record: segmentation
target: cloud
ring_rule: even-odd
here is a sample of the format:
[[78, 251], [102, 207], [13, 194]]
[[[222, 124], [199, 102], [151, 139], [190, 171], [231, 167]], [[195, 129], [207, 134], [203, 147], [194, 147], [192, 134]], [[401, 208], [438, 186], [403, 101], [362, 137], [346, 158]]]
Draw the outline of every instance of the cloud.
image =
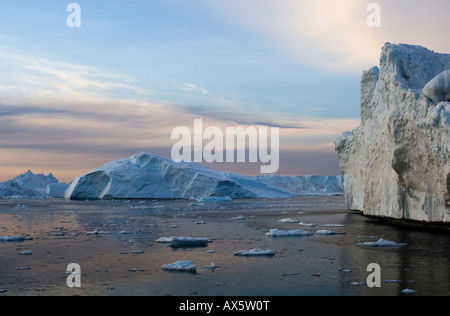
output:
[[184, 83], [180, 85], [179, 84], [178, 88], [183, 91], [190, 92], [197, 92], [201, 94], [205, 95], [209, 94], [209, 91], [206, 89], [197, 85], [190, 83]]
[[[366, 0], [318, 0], [314, 1], [304, 0], [249, 0], [245, 1], [229, 0], [225, 1], [205, 1], [204, 3], [212, 8], [214, 13], [219, 16], [226, 16], [229, 23], [238, 23], [254, 30], [272, 47], [277, 47], [293, 57], [319, 68], [342, 72], [358, 72], [378, 64], [378, 60], [381, 49], [385, 42], [417, 44], [443, 52], [450, 51], [450, 42], [443, 40], [448, 37], [450, 3], [445, 0], [427, 2], [416, 0], [380, 0], [376, 1]], [[372, 2], [380, 3], [382, 28], [369, 28], [367, 24], [368, 15], [367, 6]]]

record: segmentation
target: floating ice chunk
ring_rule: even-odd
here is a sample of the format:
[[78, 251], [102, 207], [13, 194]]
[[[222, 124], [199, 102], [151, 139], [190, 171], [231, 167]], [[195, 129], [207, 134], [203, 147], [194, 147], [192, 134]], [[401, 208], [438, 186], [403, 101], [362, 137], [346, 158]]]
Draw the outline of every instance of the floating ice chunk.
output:
[[202, 203], [209, 203], [226, 202], [232, 202], [232, 198], [228, 196], [224, 197], [203, 197], [197, 200], [197, 202]]
[[290, 218], [284, 218], [282, 219], [281, 219], [277, 222], [284, 223], [298, 223], [298, 221]]
[[338, 232], [327, 230], [319, 230], [314, 234], [323, 235], [333, 235], [342, 234], [346, 234], [346, 232]]
[[162, 237], [157, 240], [156, 241], [156, 242], [161, 243], [170, 243], [172, 241], [172, 237]]
[[400, 292], [403, 294], [413, 294], [418, 292], [415, 290], [409, 289], [405, 289]]
[[323, 227], [346, 227], [346, 225], [342, 224], [324, 224], [319, 226]]
[[246, 218], [247, 217], [240, 215], [242, 216], [239, 216], [231, 218], [231, 220], [245, 220]]
[[267, 234], [266, 232], [266, 236], [280, 237], [287, 236], [308, 236], [313, 235], [313, 233], [306, 231], [298, 229], [296, 230], [289, 230], [287, 231], [275, 229], [271, 229]]
[[118, 233], [124, 235], [129, 234], [133, 234], [133, 232], [131, 231], [127, 231], [123, 230]]
[[172, 247], [205, 247], [207, 244], [212, 242], [212, 240], [207, 238], [203, 238], [181, 237], [177, 237], [173, 236], [171, 237], [163, 237], [159, 238], [156, 242], [163, 243], [167, 243]]
[[210, 262], [212, 263], [208, 266], [204, 266], [206, 269], [215, 270], [217, 267], [214, 262]]
[[65, 233], [61, 232], [55, 232], [50, 234], [53, 236], [61, 237], [65, 235]]
[[272, 250], [263, 250], [256, 248], [257, 249], [245, 250], [241, 250], [234, 253], [235, 256], [274, 256], [275, 254], [276, 253]]
[[189, 206], [194, 207], [204, 206], [204, 203], [190, 203]]
[[379, 239], [377, 242], [370, 242], [358, 243], [357, 246], [379, 247], [400, 247], [408, 245], [405, 243], [397, 243], [392, 241], [388, 241], [383, 239]]
[[385, 280], [385, 283], [401, 283], [401, 280]]
[[175, 262], [170, 264], [166, 264], [162, 266], [163, 271], [164, 270], [181, 271], [196, 272], [197, 266], [191, 261], [180, 260], [180, 261]]
[[297, 225], [308, 227], [314, 227], [318, 225], [314, 223], [307, 223], [301, 222]]
[[21, 252], [20, 251], [19, 255], [32, 255], [32, 251], [30, 250], [25, 250]]
[[9, 236], [5, 235], [1, 237], [0, 236], [0, 241], [11, 242], [21, 242], [27, 240], [32, 240], [33, 238], [21, 236]]
[[7, 289], [0, 289], [0, 294], [6, 293], [7, 291]]

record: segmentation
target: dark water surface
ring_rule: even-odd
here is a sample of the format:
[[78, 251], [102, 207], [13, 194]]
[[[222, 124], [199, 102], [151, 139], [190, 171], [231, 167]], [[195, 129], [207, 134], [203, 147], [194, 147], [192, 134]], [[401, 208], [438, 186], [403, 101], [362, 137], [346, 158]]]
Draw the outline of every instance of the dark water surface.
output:
[[[305, 197], [289, 200], [275, 200], [235, 201], [231, 203], [206, 203], [201, 205], [186, 201], [128, 201], [0, 200], [0, 235], [25, 235], [34, 239], [21, 242], [0, 242], [0, 289], [8, 290], [0, 296], [15, 295], [149, 295], [238, 296], [357, 295], [380, 295], [399, 296], [404, 288], [417, 291], [414, 295], [435, 295], [446, 296], [450, 294], [450, 233], [391, 225], [345, 210], [343, 197]], [[155, 242], [158, 238], [171, 236], [212, 238], [213, 242], [205, 248], [173, 248]], [[268, 238], [265, 233], [274, 228], [283, 230], [302, 229], [312, 232], [323, 229], [346, 233], [346, 235]], [[197, 273], [163, 271], [160, 266], [179, 260], [191, 260], [198, 266]], [[78, 263], [82, 269], [81, 288], [69, 288], [66, 284], [66, 266], [71, 263]], [[363, 284], [371, 272], [365, 271], [370, 263], [377, 263], [381, 269], [381, 288], [371, 288]], [[274, 257], [238, 257], [233, 255], [235, 251], [254, 248], [271, 249], [276, 253]], [[408, 245], [400, 248], [378, 248], [360, 247], [355, 244], [370, 241], [376, 241], [380, 238]], [[278, 223], [281, 218], [290, 218], [307, 223], [318, 223], [317, 227], [301, 227], [295, 223]], [[105, 232], [96, 236], [85, 234], [96, 229]], [[32, 250], [32, 256], [18, 255], [22, 250]], [[218, 266], [215, 270], [205, 269], [212, 261]], [[346, 227], [321, 227], [325, 224], [338, 224]], [[244, 214], [245, 220], [230, 219]], [[27, 209], [18, 210], [16, 205], [25, 205]]]

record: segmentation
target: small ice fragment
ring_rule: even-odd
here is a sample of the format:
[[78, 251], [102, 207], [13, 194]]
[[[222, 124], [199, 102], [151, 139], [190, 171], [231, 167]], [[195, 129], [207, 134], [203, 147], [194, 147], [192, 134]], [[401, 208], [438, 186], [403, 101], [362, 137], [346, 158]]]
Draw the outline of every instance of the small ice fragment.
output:
[[355, 244], [358, 246], [378, 247], [400, 247], [408, 245], [405, 243], [397, 243], [392, 241], [388, 241], [383, 239], [380, 239], [376, 242], [367, 242]]
[[301, 211], [296, 213], [298, 214], [296, 215], [302, 215], [306, 214], [306, 212]]
[[346, 227], [346, 225], [342, 224], [324, 224], [319, 226], [323, 227]]
[[194, 207], [204, 206], [204, 203], [190, 203], [189, 206]]
[[403, 294], [413, 294], [418, 292], [415, 290], [409, 289], [405, 289], [400, 292]]
[[32, 240], [33, 238], [26, 237], [22, 236], [9, 236], [5, 235], [1, 237], [0, 238], [1, 241], [5, 241], [10, 242], [8, 241], [15, 242], [19, 242], [27, 240]]
[[239, 216], [231, 218], [231, 220], [245, 220], [246, 218], [247, 217], [240, 215], [242, 216]]
[[214, 262], [210, 262], [212, 263], [208, 266], [205, 266], [206, 269], [215, 270], [217, 267]]
[[22, 271], [25, 270], [29, 270], [32, 268], [28, 267], [16, 267], [16, 270]]
[[195, 274], [197, 267], [197, 265], [194, 265], [193, 261], [189, 261], [181, 260], [170, 264], [166, 264], [162, 266], [162, 270], [183, 271], [194, 272]]
[[213, 254], [217, 252], [214, 250], [206, 250], [205, 253], [208, 253]]
[[7, 289], [0, 289], [0, 294], [6, 293], [7, 291]]
[[18, 210], [22, 211], [30, 209], [25, 205], [20, 204], [16, 204], [18, 205], [14, 208], [17, 210]]
[[195, 224], [199, 225], [206, 224], [206, 222], [204, 221], [196, 221]]
[[131, 254], [142, 254], [145, 252], [143, 251], [132, 251]]
[[385, 283], [401, 283], [401, 280], [385, 280]]
[[321, 235], [333, 235], [342, 234], [346, 234], [346, 232], [336, 232], [328, 230], [320, 230], [316, 231], [316, 234]]
[[306, 231], [298, 229], [296, 230], [292, 230], [286, 231], [275, 229], [271, 229], [267, 234], [266, 232], [266, 236], [278, 237], [289, 236], [308, 236], [313, 235], [313, 233]]
[[301, 226], [310, 227], [314, 227], [318, 225], [314, 223], [307, 223], [301, 222], [297, 225]]
[[357, 282], [353, 281], [355, 282], [350, 282], [351, 285], [358, 286], [364, 286], [368, 284], [365, 282], [363, 282], [359, 281], [361, 282]]
[[173, 240], [172, 239], [171, 237], [162, 237], [157, 240], [156, 241], [156, 242], [161, 243], [169, 243]]
[[133, 232], [129, 231], [128, 231], [123, 230], [118, 233], [120, 234], [124, 234], [122, 235], [129, 234], [133, 234]]
[[52, 236], [56, 236], [60, 237], [65, 235], [65, 233], [60, 232], [56, 232], [51, 234]]
[[21, 252], [20, 251], [19, 255], [32, 255], [32, 251], [30, 250], [25, 250]]
[[277, 222], [284, 223], [298, 223], [298, 221], [290, 218], [284, 218], [282, 219], [281, 219]]
[[232, 202], [232, 198], [228, 196], [224, 197], [215, 197], [209, 196], [211, 197], [203, 197], [197, 200], [198, 203], [211, 203], [228, 202]]
[[341, 269], [340, 271], [347, 273], [351, 273], [353, 271], [350, 269]]
[[276, 253], [272, 250], [250, 249], [252, 250], [241, 250], [234, 253], [235, 256], [274, 256], [275, 254]]
[[75, 237], [79, 235], [79, 233], [69, 233], [69, 236]]

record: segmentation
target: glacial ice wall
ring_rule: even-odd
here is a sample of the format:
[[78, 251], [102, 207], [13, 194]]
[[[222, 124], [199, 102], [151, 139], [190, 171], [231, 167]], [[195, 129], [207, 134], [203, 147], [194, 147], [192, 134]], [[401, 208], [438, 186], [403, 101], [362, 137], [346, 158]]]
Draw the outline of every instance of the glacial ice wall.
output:
[[382, 50], [379, 68], [375, 67], [363, 73], [361, 84], [361, 125], [351, 132], [346, 132], [335, 141], [335, 145], [341, 169], [344, 176], [344, 187], [346, 202], [349, 209], [362, 211], [367, 215], [428, 222], [450, 222], [450, 97], [450, 81], [446, 71], [450, 69], [450, 55], [436, 53], [420, 46], [404, 45], [394, 45], [387, 42]]

